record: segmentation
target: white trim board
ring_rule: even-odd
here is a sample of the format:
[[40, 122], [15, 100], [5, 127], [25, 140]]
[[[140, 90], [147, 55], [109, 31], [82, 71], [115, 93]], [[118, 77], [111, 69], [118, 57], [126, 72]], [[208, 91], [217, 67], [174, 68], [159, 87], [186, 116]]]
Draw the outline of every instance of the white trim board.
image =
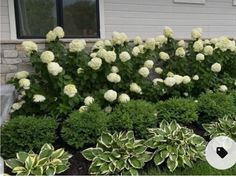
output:
[[14, 0], [8, 0], [9, 17], [10, 27], [10, 39], [12, 40], [16, 40], [17, 38], [16, 26], [15, 13]]
[[99, 0], [99, 17], [100, 23], [99, 21], [100, 27], [100, 38], [103, 39], [105, 38], [105, 22], [104, 17], [105, 19], [104, 14], [104, 0]]
[[193, 4], [205, 4], [205, 1], [207, 0], [174, 0], [174, 3], [180, 3]]

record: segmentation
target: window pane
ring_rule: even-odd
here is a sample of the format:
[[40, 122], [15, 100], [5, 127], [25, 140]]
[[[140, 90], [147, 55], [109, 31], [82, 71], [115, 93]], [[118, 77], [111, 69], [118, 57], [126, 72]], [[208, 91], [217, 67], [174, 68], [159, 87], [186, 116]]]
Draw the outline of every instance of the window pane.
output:
[[57, 26], [56, 7], [56, 0], [19, 0], [17, 1], [18, 5], [18, 12], [17, 16], [18, 22], [19, 27], [18, 28], [20, 36], [45, 36], [47, 32], [55, 26]]
[[97, 19], [98, 21], [97, 14], [98, 16], [96, 0], [63, 0], [63, 24], [65, 32], [67, 36], [76, 36], [95, 37], [99, 37], [98, 28], [99, 30]]

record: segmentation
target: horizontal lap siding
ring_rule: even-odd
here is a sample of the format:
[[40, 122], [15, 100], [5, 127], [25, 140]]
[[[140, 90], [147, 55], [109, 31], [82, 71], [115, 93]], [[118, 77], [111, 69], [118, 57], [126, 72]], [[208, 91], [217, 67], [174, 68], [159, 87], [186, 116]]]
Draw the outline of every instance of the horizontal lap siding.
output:
[[0, 8], [1, 10], [0, 14], [1, 18], [0, 24], [1, 28], [1, 40], [5, 40], [10, 39], [10, 26], [9, 17], [8, 2], [7, 0], [1, 0]]
[[191, 29], [195, 27], [202, 27], [204, 31], [204, 37], [211, 37], [225, 35], [232, 37], [236, 37], [236, 6], [232, 6], [232, 0], [206, 0], [205, 5], [193, 4], [184, 4], [174, 3], [173, 0], [108, 0], [104, 0], [104, 11], [105, 30], [106, 38], [110, 37], [113, 31], [122, 31], [127, 33], [132, 38], [137, 35], [140, 35], [145, 38], [155, 36], [161, 33], [164, 26], [171, 26], [175, 32], [175, 36], [179, 38], [189, 38]]

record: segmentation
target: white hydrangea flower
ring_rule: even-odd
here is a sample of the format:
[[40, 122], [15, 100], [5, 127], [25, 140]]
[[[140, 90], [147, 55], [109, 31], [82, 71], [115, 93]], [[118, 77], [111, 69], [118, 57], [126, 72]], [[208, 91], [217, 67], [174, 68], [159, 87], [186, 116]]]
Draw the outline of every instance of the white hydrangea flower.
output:
[[54, 62], [50, 62], [50, 64], [49, 62], [47, 66], [48, 72], [54, 76], [56, 76], [63, 71], [63, 69], [58, 63]]
[[105, 46], [104, 42], [102, 40], [98, 40], [97, 43], [96, 41], [92, 48], [92, 50], [99, 49], [103, 49]]
[[225, 52], [227, 50], [231, 48], [232, 44], [232, 42], [227, 38], [229, 37], [221, 36], [223, 37], [218, 38], [217, 43], [216, 41], [215, 47], [220, 49], [221, 51]]
[[205, 41], [204, 39], [204, 44], [207, 45], [211, 44], [210, 40], [206, 39]]
[[165, 27], [163, 32], [164, 36], [168, 38], [172, 38], [173, 37], [173, 33], [174, 33], [172, 29], [169, 27]]
[[234, 85], [236, 86], [236, 81], [235, 79]]
[[173, 87], [175, 84], [175, 79], [172, 77], [166, 77], [164, 81], [164, 84], [169, 87]]
[[192, 30], [191, 35], [192, 39], [195, 40], [201, 38], [202, 34], [202, 28], [196, 28]]
[[148, 68], [148, 69], [152, 69], [154, 65], [154, 62], [151, 60], [147, 60], [144, 62], [144, 66]]
[[211, 69], [212, 71], [217, 73], [221, 71], [221, 64], [219, 63], [214, 63], [211, 67]]
[[128, 95], [124, 93], [122, 94], [118, 97], [118, 101], [121, 103], [126, 103], [130, 101], [130, 99], [129, 95]]
[[198, 75], [194, 75], [193, 78], [193, 80], [197, 81], [198, 79], [199, 81], [199, 76]]
[[164, 35], [160, 35], [155, 38], [155, 42], [156, 44], [159, 48], [163, 46], [163, 44], [166, 44], [168, 40], [167, 37], [164, 36]]
[[112, 44], [110, 40], [105, 40], [104, 43], [104, 45], [109, 47], [113, 45]]
[[21, 78], [23, 79], [20, 79], [18, 83], [19, 83], [19, 86], [26, 90], [28, 90], [30, 88], [30, 84], [31, 84], [30, 80], [25, 78]]
[[128, 42], [128, 37], [125, 33], [113, 32], [112, 37], [112, 44], [115, 45], [122, 45], [126, 42]]
[[125, 62], [131, 59], [131, 57], [129, 53], [125, 51], [119, 54], [120, 61], [121, 60], [123, 62]]
[[139, 46], [138, 48], [137, 46], [133, 48], [132, 51], [132, 55], [134, 56], [138, 56], [138, 55], [140, 52]]
[[40, 102], [44, 102], [46, 100], [45, 96], [44, 96], [40, 94], [35, 94], [33, 97], [33, 102], [37, 102], [36, 103]]
[[64, 92], [69, 98], [70, 96], [70, 98], [75, 96], [77, 92], [77, 89], [75, 85], [73, 84], [69, 84], [65, 86], [64, 88]]
[[181, 47], [177, 48], [177, 50], [175, 51], [175, 55], [181, 57], [181, 58], [185, 57], [186, 52], [185, 51], [183, 47]]
[[11, 108], [11, 112], [13, 112], [20, 109], [25, 102], [24, 99], [23, 101], [17, 102], [13, 104]]
[[52, 62], [55, 58], [54, 54], [52, 53], [54, 52], [49, 51], [45, 51], [41, 54], [40, 58], [43, 63], [48, 63]]
[[130, 86], [130, 91], [133, 92], [140, 94], [142, 94], [142, 90], [140, 86], [139, 85], [135, 83], [131, 83]]
[[112, 111], [112, 107], [109, 105], [108, 107], [107, 105], [104, 109], [104, 110], [106, 113], [110, 113]]
[[157, 74], [161, 74], [163, 71], [163, 69], [159, 67], [157, 67], [156, 66], [155, 71]]
[[196, 56], [196, 60], [201, 62], [201, 61], [205, 60], [205, 56], [201, 53], [198, 53]]
[[226, 85], [221, 85], [219, 88], [220, 91], [222, 92], [226, 92], [228, 89]]
[[155, 86], [159, 83], [157, 82], [163, 83], [164, 81], [164, 80], [160, 78], [157, 78], [153, 79], [152, 83], [153, 81], [153, 85], [155, 85]]
[[28, 78], [27, 77], [29, 76], [29, 72], [25, 71], [19, 71], [21, 72], [17, 72], [14, 77], [18, 79]]
[[187, 97], [188, 96], [189, 96], [188, 92], [184, 92], [183, 95]]
[[185, 48], [186, 46], [185, 41], [183, 40], [181, 40], [177, 43], [178, 47], [182, 47]]
[[111, 63], [116, 61], [116, 53], [113, 51], [107, 51], [104, 56], [104, 60], [108, 63]]
[[111, 71], [113, 73], [118, 73], [119, 71], [118, 67], [114, 66], [112, 66]]
[[174, 75], [174, 73], [172, 72], [168, 72], [167, 75], [169, 77], [173, 77]]
[[178, 75], [174, 75], [173, 77], [175, 80], [175, 84], [179, 85], [180, 84], [183, 82], [184, 78], [182, 76]]
[[145, 48], [147, 49], [154, 50], [155, 48], [155, 44], [156, 46], [155, 42], [156, 43], [154, 38], [148, 38], [145, 42]]
[[76, 39], [72, 40], [69, 44], [69, 51], [72, 52], [80, 52], [85, 49], [86, 45], [86, 44], [85, 40], [81, 39]]
[[100, 68], [102, 64], [102, 60], [100, 58], [94, 57], [96, 58], [92, 58], [88, 63], [88, 66], [92, 68], [93, 70], [97, 70], [100, 69]]
[[87, 106], [91, 105], [94, 101], [94, 98], [90, 96], [87, 96], [84, 100], [84, 104]]
[[80, 107], [79, 110], [80, 113], [84, 112], [88, 110], [88, 106], [84, 105]]
[[209, 46], [205, 46], [204, 49], [204, 55], [212, 55], [213, 54], [213, 50], [214, 50], [212, 46], [208, 45]]
[[106, 57], [107, 53], [108, 52], [104, 49], [99, 49], [97, 53], [97, 57], [104, 58]]
[[141, 67], [138, 72], [138, 73], [144, 77], [147, 77], [149, 74], [150, 73], [148, 68], [146, 67]]
[[140, 52], [140, 53], [144, 53], [144, 50], [145, 46], [143, 45], [138, 45], [137, 47], [139, 48]]
[[90, 56], [91, 58], [95, 58], [97, 55], [97, 53], [95, 52], [91, 53]]
[[22, 46], [27, 55], [29, 55], [34, 51], [38, 51], [38, 48], [37, 44], [32, 41], [24, 41], [23, 43], [22, 41]]
[[112, 102], [116, 100], [117, 98], [117, 92], [113, 90], [107, 90], [109, 91], [105, 92], [104, 97], [107, 101]]
[[143, 43], [142, 38], [140, 36], [136, 36], [134, 39], [134, 43], [135, 45], [139, 45]]
[[213, 38], [211, 40], [210, 38], [210, 42], [213, 44], [216, 44], [218, 42], [218, 38]]
[[193, 47], [194, 51], [197, 52], [201, 52], [203, 50], [204, 46], [203, 41], [202, 40], [198, 40], [194, 42]]
[[46, 35], [46, 41], [48, 42], [55, 41], [57, 37], [56, 33], [54, 31], [50, 30]]
[[84, 72], [84, 69], [83, 68], [79, 68], [78, 67], [77, 72], [78, 75]]
[[189, 84], [187, 83], [191, 82], [191, 78], [188, 76], [183, 76], [183, 84]]
[[115, 83], [119, 83], [121, 80], [120, 74], [119, 76], [117, 73], [109, 73], [111, 74], [107, 75], [107, 80], [110, 82]]
[[164, 52], [160, 52], [159, 55], [160, 59], [164, 61], [171, 59], [170, 58], [168, 53]]
[[58, 26], [54, 28], [53, 31], [59, 39], [64, 37], [64, 31], [62, 27]]

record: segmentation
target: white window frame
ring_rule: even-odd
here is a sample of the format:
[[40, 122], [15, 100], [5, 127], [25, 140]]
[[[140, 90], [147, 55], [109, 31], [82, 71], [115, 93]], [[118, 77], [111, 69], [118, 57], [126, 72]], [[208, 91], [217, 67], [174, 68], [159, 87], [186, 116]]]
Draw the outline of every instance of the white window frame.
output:
[[206, 0], [174, 0], [174, 3], [179, 3], [192, 4], [205, 4]]
[[233, 0], [233, 6], [236, 6], [236, 0]]

